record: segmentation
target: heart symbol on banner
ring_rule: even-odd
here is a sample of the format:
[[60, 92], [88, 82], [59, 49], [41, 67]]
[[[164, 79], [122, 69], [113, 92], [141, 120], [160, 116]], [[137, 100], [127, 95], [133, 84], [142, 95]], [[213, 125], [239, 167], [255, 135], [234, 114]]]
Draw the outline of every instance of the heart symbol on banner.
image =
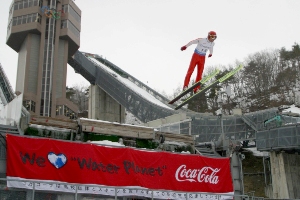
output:
[[62, 167], [66, 164], [67, 159], [65, 155], [64, 154], [60, 154], [56, 155], [55, 153], [51, 152], [49, 153], [48, 154], [48, 159], [50, 163], [58, 169]]

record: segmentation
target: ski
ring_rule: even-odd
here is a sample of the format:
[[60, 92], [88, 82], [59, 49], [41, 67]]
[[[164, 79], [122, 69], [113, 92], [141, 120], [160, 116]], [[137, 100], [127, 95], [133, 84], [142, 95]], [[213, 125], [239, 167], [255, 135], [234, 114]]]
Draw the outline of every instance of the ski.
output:
[[218, 85], [218, 84], [223, 82], [235, 74], [241, 69], [244, 67], [241, 65], [240, 65], [233, 70], [223, 76], [217, 80], [213, 82], [207, 86], [201, 89], [195, 94], [191, 96], [188, 98], [175, 108], [175, 110], [179, 109], [180, 108], [189, 102], [194, 99], [199, 95], [202, 93], [206, 92], [208, 90], [212, 87]]
[[195, 83], [190, 87], [184, 91], [182, 92], [172, 100], [168, 103], [171, 104], [172, 104], [190, 92], [196, 87], [200, 85], [200, 86], [202, 85], [218, 74], [220, 70], [218, 69], [214, 70], [213, 72], [206, 76], [202, 79], [199, 81]]

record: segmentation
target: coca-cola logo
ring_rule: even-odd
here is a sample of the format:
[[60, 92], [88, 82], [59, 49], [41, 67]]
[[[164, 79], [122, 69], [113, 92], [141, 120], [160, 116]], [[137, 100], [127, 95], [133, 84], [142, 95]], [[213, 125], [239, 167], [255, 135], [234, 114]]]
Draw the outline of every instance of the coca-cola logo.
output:
[[180, 182], [184, 181], [195, 182], [202, 182], [212, 184], [218, 184], [219, 180], [219, 176], [217, 176], [217, 173], [221, 170], [220, 168], [204, 167], [200, 169], [187, 169], [186, 165], [181, 165], [176, 171], [175, 176], [176, 180]]

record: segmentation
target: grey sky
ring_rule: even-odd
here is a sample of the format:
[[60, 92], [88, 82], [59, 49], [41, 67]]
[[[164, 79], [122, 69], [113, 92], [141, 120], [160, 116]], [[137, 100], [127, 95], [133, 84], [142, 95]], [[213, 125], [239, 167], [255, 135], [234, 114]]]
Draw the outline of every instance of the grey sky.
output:
[[[267, 49], [277, 49], [283, 47], [290, 49], [295, 42], [300, 43], [300, 28], [299, 24], [300, 14], [299, 10], [300, 6], [300, 0], [194, 0], [76, 0], [75, 2], [82, 11], [82, 23], [80, 51], [101, 55], [141, 81], [160, 92], [164, 91], [168, 94], [172, 94], [174, 89], [182, 85], [195, 45], [190, 46], [186, 51], [180, 51], [180, 47], [197, 38], [207, 36], [208, 31], [213, 30], [217, 32], [218, 37], [215, 43], [214, 53], [212, 57], [206, 59], [206, 67], [222, 65], [235, 65], [236, 60], [243, 61], [248, 55]], [[14, 89], [16, 80], [17, 61], [18, 57], [16, 52], [6, 45], [6, 36], [8, 13], [11, 1], [5, 0], [1, 1], [0, 14], [1, 18], [0, 25], [0, 61]], [[67, 85], [72, 86], [79, 84], [89, 84], [79, 75], [74, 73], [72, 68], [68, 66], [68, 76]], [[195, 78], [195, 72], [192, 77]]]

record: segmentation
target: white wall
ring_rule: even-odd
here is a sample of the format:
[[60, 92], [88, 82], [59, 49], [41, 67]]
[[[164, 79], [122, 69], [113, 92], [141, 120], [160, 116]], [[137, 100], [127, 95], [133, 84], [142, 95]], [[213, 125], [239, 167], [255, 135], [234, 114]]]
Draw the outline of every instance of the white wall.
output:
[[18, 122], [20, 121], [22, 108], [23, 94], [20, 94], [20, 95], [16, 97], [8, 104], [0, 107], [0, 124], [5, 125], [9, 125], [14, 126], [20, 123]]

